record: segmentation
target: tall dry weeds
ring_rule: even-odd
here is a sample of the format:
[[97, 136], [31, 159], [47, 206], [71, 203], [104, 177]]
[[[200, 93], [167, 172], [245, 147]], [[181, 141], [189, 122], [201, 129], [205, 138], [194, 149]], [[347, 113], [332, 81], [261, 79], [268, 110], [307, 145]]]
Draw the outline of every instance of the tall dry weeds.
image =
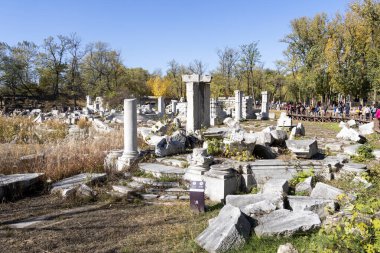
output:
[[[9, 136], [0, 140], [0, 174], [8, 174], [32, 172], [44, 172], [46, 177], [54, 181], [83, 172], [98, 172], [103, 171], [103, 162], [108, 150], [123, 148], [123, 136], [122, 127], [110, 133], [90, 133], [89, 138], [79, 138], [67, 137], [63, 139], [67, 133], [67, 126], [58, 121], [53, 121], [43, 124], [37, 124], [28, 119], [22, 118], [6, 118], [0, 117], [0, 131], [3, 129], [4, 136]], [[17, 134], [21, 134], [14, 130], [15, 126], [23, 130], [22, 135], [31, 136], [37, 132], [46, 132], [39, 137], [43, 141], [27, 143], [23, 141], [20, 143], [17, 142], [11, 143]], [[36, 159], [32, 160], [28, 163], [21, 163], [19, 158], [28, 155], [36, 155]], [[13, 128], [7, 128], [7, 124], [13, 125]], [[30, 138], [24, 138], [24, 140], [30, 140]], [[40, 159], [43, 154], [42, 162]], [[27, 125], [27, 131], [24, 130]], [[45, 131], [38, 131], [41, 129]]]

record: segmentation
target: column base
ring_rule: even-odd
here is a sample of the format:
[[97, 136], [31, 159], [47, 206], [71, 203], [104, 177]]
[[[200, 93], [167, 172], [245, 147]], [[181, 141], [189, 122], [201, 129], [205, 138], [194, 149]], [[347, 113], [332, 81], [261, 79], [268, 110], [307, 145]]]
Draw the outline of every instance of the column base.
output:
[[118, 158], [116, 166], [117, 171], [121, 171], [131, 166], [132, 164], [137, 158], [138, 153], [137, 152], [134, 154], [124, 154], [120, 157]]

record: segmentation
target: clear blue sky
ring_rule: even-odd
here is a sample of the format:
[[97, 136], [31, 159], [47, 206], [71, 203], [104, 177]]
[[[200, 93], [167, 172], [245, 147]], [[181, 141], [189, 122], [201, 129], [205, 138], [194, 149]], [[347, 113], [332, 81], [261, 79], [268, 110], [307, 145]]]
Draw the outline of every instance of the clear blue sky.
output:
[[274, 61], [282, 58], [282, 52], [287, 45], [279, 42], [290, 30], [290, 21], [295, 18], [303, 16], [311, 17], [317, 13], [324, 12], [331, 16], [338, 12], [344, 12], [348, 7], [350, 0], [228, 0], [97, 0], [0, 0], [0, 41], [13, 45], [19, 41], [26, 40], [41, 44], [44, 38], [61, 34], [68, 35], [74, 32], [78, 34], [84, 43], [99, 41], [107, 42], [113, 48], [121, 51], [123, 61], [127, 67], [142, 67], [151, 71], [158, 69], [166, 70], [168, 61], [174, 59], [185, 65], [195, 59], [201, 60], [208, 65], [208, 71], [217, 67], [217, 49], [227, 46], [234, 47], [254, 41], [259, 41], [259, 47], [265, 67], [274, 67]]

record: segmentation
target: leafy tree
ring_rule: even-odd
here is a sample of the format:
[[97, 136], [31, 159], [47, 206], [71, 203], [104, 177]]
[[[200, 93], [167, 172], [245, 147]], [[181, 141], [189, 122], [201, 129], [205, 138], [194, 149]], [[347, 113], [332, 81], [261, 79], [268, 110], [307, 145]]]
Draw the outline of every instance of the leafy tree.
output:
[[154, 96], [163, 96], [167, 97], [172, 95], [172, 90], [170, 89], [171, 83], [171, 81], [168, 77], [162, 78], [158, 76], [152, 76], [147, 82], [147, 83], [151, 90]]

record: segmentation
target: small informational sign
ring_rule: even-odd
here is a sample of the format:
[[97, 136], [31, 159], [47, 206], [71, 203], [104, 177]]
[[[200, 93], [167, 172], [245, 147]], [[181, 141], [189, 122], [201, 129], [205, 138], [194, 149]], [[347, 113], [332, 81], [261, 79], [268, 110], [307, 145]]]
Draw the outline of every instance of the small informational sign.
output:
[[192, 181], [190, 184], [190, 207], [193, 211], [200, 212], [205, 212], [205, 182], [203, 181]]

